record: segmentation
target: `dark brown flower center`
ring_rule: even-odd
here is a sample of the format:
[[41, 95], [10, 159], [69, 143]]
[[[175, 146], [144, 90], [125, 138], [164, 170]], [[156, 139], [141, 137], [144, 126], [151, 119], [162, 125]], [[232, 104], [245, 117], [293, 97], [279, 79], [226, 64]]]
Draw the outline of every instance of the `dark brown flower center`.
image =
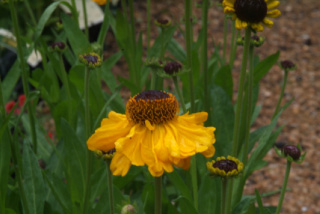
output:
[[283, 60], [285, 61], [281, 61], [281, 67], [284, 69], [291, 69], [295, 67], [295, 65], [292, 61], [288, 60]]
[[169, 20], [165, 19], [157, 19], [157, 22], [163, 25], [164, 25], [168, 24]]
[[181, 64], [180, 64], [176, 62], [171, 62], [167, 63], [164, 67], [164, 71], [168, 74], [170, 74], [170, 75], [175, 73], [182, 69], [182, 68]]
[[236, 163], [235, 162], [231, 160], [225, 159], [226, 160], [221, 160], [214, 163], [213, 166], [215, 168], [219, 168], [221, 170], [225, 171], [227, 173], [235, 169], [238, 170], [238, 167]]
[[159, 91], [151, 90], [149, 91], [145, 91], [137, 95], [129, 100], [126, 106], [126, 113], [128, 120], [133, 122], [136, 124], [144, 124], [147, 119], [151, 124], [161, 124], [173, 119], [178, 111], [179, 109], [177, 101], [173, 95], [165, 92]]
[[237, 17], [242, 21], [243, 21], [251, 23], [258, 23], [262, 21], [266, 17], [267, 13], [267, 5], [265, 1], [266, 0], [236, 0], [234, 4], [235, 12]]
[[65, 47], [65, 43], [61, 42], [54, 42], [51, 46], [52, 49], [59, 48], [57, 49], [63, 50]]

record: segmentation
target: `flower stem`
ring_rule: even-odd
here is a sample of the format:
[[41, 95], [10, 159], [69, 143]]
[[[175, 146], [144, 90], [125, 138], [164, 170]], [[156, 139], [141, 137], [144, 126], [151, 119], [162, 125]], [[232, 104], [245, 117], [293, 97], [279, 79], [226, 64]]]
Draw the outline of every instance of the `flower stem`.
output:
[[189, 80], [190, 94], [191, 110], [192, 114], [195, 110], [195, 106], [194, 89], [193, 81], [192, 62], [192, 44], [193, 40], [192, 31], [192, 22], [191, 18], [192, 10], [192, 1], [190, 0], [185, 0], [185, 20], [186, 38], [186, 42], [187, 62], [187, 66], [189, 70]]
[[227, 214], [227, 209], [226, 205], [228, 204], [226, 204], [227, 198], [227, 188], [228, 180], [223, 178], [221, 180], [222, 184], [221, 199], [221, 207], [222, 211], [221, 214]]
[[155, 210], [154, 214], [162, 214], [162, 176], [158, 177], [155, 177]]
[[150, 46], [150, 42], [151, 28], [151, 0], [147, 0], [147, 50], [149, 51]]
[[82, 4], [84, 16], [85, 32], [85, 34], [87, 38], [88, 39], [89, 39], [89, 35], [88, 24], [87, 11], [86, 4], [86, 0], [82, 0]]
[[281, 193], [279, 201], [276, 212], [276, 214], [280, 214], [280, 212], [284, 198], [286, 190], [286, 188], [288, 181], [289, 176], [291, 167], [291, 162], [289, 161], [287, 161], [286, 170], [284, 180], [281, 191]]
[[238, 152], [239, 136], [240, 124], [241, 112], [243, 96], [245, 79], [247, 66], [248, 57], [250, 42], [251, 31], [250, 27], [247, 27], [245, 31], [245, 38], [243, 50], [243, 57], [241, 67], [239, 84], [237, 101], [236, 108], [235, 119], [233, 137], [233, 141], [232, 156], [237, 156]]
[[236, 55], [237, 45], [236, 40], [238, 36], [239, 32], [238, 30], [237, 32], [237, 36], [236, 34], [235, 21], [232, 21], [232, 28], [231, 49], [230, 55], [229, 64], [231, 68], [231, 70], [233, 69], [235, 57]]
[[69, 102], [68, 107], [68, 118], [69, 124], [72, 124], [72, 99], [70, 90], [69, 85], [67, 73], [65, 69], [64, 63], [63, 62], [62, 53], [59, 53], [60, 63], [60, 67], [62, 74], [62, 80], [65, 86], [68, 99]]
[[75, 0], [71, 0], [71, 4], [73, 9], [75, 12], [76, 17], [74, 17], [78, 26], [79, 26], [78, 14], [77, 7]]
[[[14, 5], [14, 0], [9, 0], [9, 6], [14, 29], [17, 42], [18, 60], [19, 60], [20, 66], [22, 73], [22, 79], [24, 94], [25, 94], [27, 98], [29, 94], [28, 79], [28, 72], [27, 70], [28, 66], [24, 58], [24, 53], [22, 47], [21, 35], [20, 34], [17, 16], [16, 11]], [[33, 150], [36, 155], [37, 153], [37, 139], [35, 126], [34, 115], [32, 109], [32, 102], [29, 102], [27, 105], [29, 120], [31, 130], [31, 134], [33, 145]]]
[[202, 67], [204, 78], [204, 105], [205, 111], [209, 113], [209, 98], [208, 79], [208, 56], [207, 49], [208, 43], [207, 38], [208, 18], [208, 0], [204, 0], [203, 2], [202, 13], [202, 26], [203, 34], [202, 53]]
[[226, 64], [226, 55], [227, 41], [228, 25], [228, 19], [226, 14], [225, 13], [224, 20], [224, 29], [223, 33], [224, 37], [222, 38], [224, 38], [223, 43], [224, 41], [223, 48], [223, 64]]
[[250, 127], [251, 123], [252, 107], [253, 86], [253, 79], [254, 73], [253, 75], [254, 70], [253, 66], [254, 54], [253, 56], [254, 50], [254, 46], [252, 45], [250, 45], [249, 50], [249, 66], [248, 85], [247, 95], [248, 97], [247, 101], [248, 101], [247, 107], [246, 130], [245, 140], [245, 144], [243, 152], [243, 163], [246, 165], [248, 158], [248, 150], [250, 138]]
[[172, 78], [173, 80], [177, 95], [178, 95], [184, 115], [187, 111], [185, 105], [184, 99], [182, 95], [181, 91], [179, 87], [177, 76], [173, 76]]
[[281, 90], [281, 92], [276, 108], [274, 113], [272, 117], [272, 119], [276, 116], [279, 111], [279, 110], [281, 103], [284, 93], [287, 81], [288, 71], [285, 71], [284, 79], [283, 82]]
[[[85, 101], [85, 122], [86, 140], [90, 137], [91, 129], [90, 122], [90, 118], [89, 99], [89, 83], [90, 71], [88, 67], [85, 67], [85, 87], [84, 91]], [[91, 185], [90, 184], [90, 179], [92, 168], [92, 154], [90, 150], [87, 150], [86, 161], [86, 166], [87, 170], [86, 173], [85, 190], [84, 195], [83, 210], [83, 214], [87, 213], [89, 200], [90, 190]]]
[[107, 160], [107, 168], [108, 184], [109, 198], [110, 214], [114, 214], [114, 203], [113, 186], [113, 177], [112, 173], [110, 169], [110, 160]]

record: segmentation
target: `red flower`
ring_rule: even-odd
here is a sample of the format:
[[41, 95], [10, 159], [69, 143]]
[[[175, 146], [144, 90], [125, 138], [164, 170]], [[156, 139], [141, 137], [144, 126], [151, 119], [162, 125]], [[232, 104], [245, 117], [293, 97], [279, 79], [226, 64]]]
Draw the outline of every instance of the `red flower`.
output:
[[18, 103], [19, 107], [22, 107], [24, 105], [26, 98], [24, 94], [23, 94], [19, 96], [18, 99]]
[[8, 113], [10, 113], [15, 105], [16, 104], [15, 101], [9, 101], [5, 106], [5, 111]]

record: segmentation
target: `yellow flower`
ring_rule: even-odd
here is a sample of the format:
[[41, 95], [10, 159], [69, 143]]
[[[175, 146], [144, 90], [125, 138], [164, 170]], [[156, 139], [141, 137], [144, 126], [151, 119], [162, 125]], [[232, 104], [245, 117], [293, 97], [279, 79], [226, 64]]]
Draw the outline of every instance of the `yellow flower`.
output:
[[204, 127], [203, 124], [207, 119], [208, 116], [206, 112], [191, 114], [187, 113], [181, 116], [176, 115], [179, 110], [179, 104], [173, 95], [169, 93], [160, 91], [145, 91], [131, 98], [126, 105], [126, 114], [121, 114], [111, 111], [106, 119], [103, 119], [101, 125], [88, 140], [87, 145], [91, 151], [100, 150], [106, 152], [114, 148], [117, 149], [111, 163], [110, 168], [114, 175], [118, 175], [125, 176], [132, 165], [139, 166], [147, 165], [152, 176], [157, 177], [162, 175], [164, 171], [169, 172], [173, 172], [173, 165], [187, 170], [190, 165], [190, 157], [197, 153], [201, 153], [208, 158], [213, 156], [215, 152], [213, 145], [215, 141], [214, 133], [215, 127]]
[[91, 0], [93, 1], [100, 5], [105, 5], [107, 2], [107, 0]]
[[274, 22], [267, 18], [268, 17], [274, 18], [280, 16], [281, 12], [275, 8], [279, 6], [280, 2], [277, 0], [223, 0], [224, 13], [228, 14], [233, 15], [233, 19], [236, 20], [236, 28], [239, 29], [246, 28], [249, 26], [258, 31], [263, 31], [263, 27], [262, 23], [268, 27], [272, 27]]
[[224, 178], [228, 177], [232, 177], [236, 176], [241, 172], [242, 172], [244, 166], [242, 162], [236, 158], [234, 157], [228, 156], [226, 159], [224, 156], [216, 158], [216, 161], [213, 160], [209, 162], [207, 162], [207, 167], [211, 175], [219, 176], [220, 177]]

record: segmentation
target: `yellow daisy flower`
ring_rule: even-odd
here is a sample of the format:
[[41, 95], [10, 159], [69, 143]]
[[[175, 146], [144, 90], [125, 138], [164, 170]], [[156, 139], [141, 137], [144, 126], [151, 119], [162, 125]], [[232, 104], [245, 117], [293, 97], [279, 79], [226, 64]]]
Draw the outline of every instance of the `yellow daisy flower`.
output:
[[280, 16], [281, 12], [277, 9], [274, 9], [279, 6], [280, 2], [277, 0], [223, 0], [224, 13], [228, 14], [233, 15], [233, 19], [236, 20], [236, 28], [239, 29], [246, 28], [249, 26], [258, 31], [263, 31], [263, 27], [262, 23], [268, 27], [272, 27], [274, 22], [266, 17], [274, 18]]
[[210, 174], [224, 178], [237, 176], [240, 172], [242, 172], [244, 166], [242, 162], [236, 158], [231, 156], [228, 156], [226, 159], [224, 156], [216, 158], [218, 159], [207, 162], [207, 169], [209, 170]]
[[173, 172], [173, 165], [187, 170], [190, 165], [190, 157], [197, 153], [201, 153], [208, 158], [213, 156], [215, 152], [213, 145], [215, 142], [214, 127], [204, 127], [203, 123], [207, 120], [208, 114], [205, 112], [190, 114], [187, 113], [181, 116], [176, 115], [179, 110], [179, 105], [174, 96], [170, 93], [159, 91], [145, 91], [129, 99], [126, 108], [126, 114], [121, 114], [111, 111], [106, 119], [103, 119], [101, 125], [87, 141], [88, 148], [93, 151], [98, 150], [105, 152], [115, 148], [116, 152], [112, 159], [110, 168], [114, 175], [118, 175], [125, 176], [132, 165], [139, 166], [147, 165], [152, 176], [157, 177], [162, 175], [164, 171], [169, 172]]
[[105, 5], [107, 2], [107, 0], [91, 0], [93, 1], [100, 5]]

